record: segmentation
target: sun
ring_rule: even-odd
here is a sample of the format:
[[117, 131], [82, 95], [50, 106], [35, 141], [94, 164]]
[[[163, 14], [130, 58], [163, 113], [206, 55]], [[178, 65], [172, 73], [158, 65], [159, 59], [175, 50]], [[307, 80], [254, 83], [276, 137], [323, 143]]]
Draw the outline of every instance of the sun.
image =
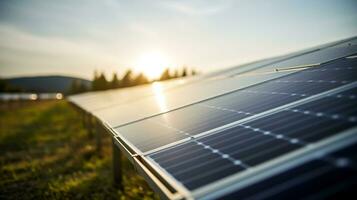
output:
[[140, 56], [135, 66], [135, 70], [142, 73], [152, 80], [159, 78], [162, 73], [169, 65], [168, 59], [166, 56], [159, 52], [149, 52], [151, 53], [142, 54], [144, 55]]

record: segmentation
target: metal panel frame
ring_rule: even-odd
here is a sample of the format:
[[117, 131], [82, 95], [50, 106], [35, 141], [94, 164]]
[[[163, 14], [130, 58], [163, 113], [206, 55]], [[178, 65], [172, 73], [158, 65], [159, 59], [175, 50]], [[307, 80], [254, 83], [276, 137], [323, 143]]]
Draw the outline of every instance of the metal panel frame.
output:
[[149, 161], [142, 155], [133, 153], [134, 151], [129, 144], [125, 143], [125, 139], [120, 138], [114, 130], [109, 127], [104, 123], [102, 124], [105, 128], [112, 136], [115, 140], [115, 143], [134, 166], [137, 171], [142, 175], [152, 188], [156, 192], [160, 195], [161, 198], [166, 199], [182, 199], [182, 194], [187, 194], [189, 193], [186, 189], [179, 185], [176, 181], [165, 174], [159, 173], [159, 170], [157, 170], [157, 166], [153, 165], [153, 163]]

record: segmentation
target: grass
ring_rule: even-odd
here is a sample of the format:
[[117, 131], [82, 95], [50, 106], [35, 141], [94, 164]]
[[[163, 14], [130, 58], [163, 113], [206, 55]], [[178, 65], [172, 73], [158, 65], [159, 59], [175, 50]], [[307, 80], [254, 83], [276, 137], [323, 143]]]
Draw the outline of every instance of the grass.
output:
[[124, 188], [122, 192], [113, 186], [111, 137], [107, 134], [103, 139], [103, 150], [101, 156], [96, 152], [94, 137], [90, 137], [80, 121], [80, 117], [68, 103], [64, 101], [46, 101], [14, 103], [0, 106], [0, 199], [157, 199], [157, 197], [144, 181], [133, 169], [128, 160], [122, 157], [124, 174], [123, 181]]

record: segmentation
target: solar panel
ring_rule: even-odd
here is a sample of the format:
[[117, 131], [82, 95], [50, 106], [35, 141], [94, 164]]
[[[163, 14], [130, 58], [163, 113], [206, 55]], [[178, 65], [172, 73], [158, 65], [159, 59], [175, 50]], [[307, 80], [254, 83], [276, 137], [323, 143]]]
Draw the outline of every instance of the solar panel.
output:
[[[194, 81], [193, 84], [186, 84], [181, 87], [177, 87], [173, 90], [166, 91], [165, 89], [156, 88], [155, 91], [146, 96], [139, 96], [131, 101], [125, 101], [126, 104], [113, 102], [110, 106], [100, 107], [104, 109], [97, 109], [92, 113], [111, 126], [114, 127], [122, 125], [161, 113], [165, 112], [219, 95], [255, 84], [284, 75], [280, 73], [260, 74], [258, 72], [270, 72], [281, 67], [291, 67], [297, 65], [303, 65], [308, 64], [321, 63], [344, 56], [347, 56], [357, 52], [357, 45], [347, 46], [336, 48], [332, 47], [315, 49], [280, 57], [279, 58], [241, 66], [227, 72], [212, 77], [208, 76], [208, 78], [204, 76], [200, 81]], [[235, 74], [241, 75], [246, 72], [255, 72], [254, 76], [248, 77], [238, 77], [221, 79], [224, 77], [230, 77]], [[130, 113], [124, 116], [120, 114], [121, 112]], [[165, 102], [165, 106], [158, 104], [158, 102]], [[292, 73], [289, 71], [285, 71], [281, 73]], [[142, 109], [136, 110], [137, 106]], [[181, 94], [188, 94], [184, 96]], [[159, 97], [161, 100], [157, 101]]]
[[[353, 45], [349, 46], [346, 43], [344, 46], [338, 45], [338, 47], [335, 47], [335, 46], [323, 49], [315, 48], [312, 49], [307, 51], [303, 51], [302, 53], [298, 54], [292, 54], [291, 56], [283, 57], [283, 59], [276, 62], [273, 62], [263, 67], [256, 67], [251, 69], [251, 70], [255, 70], [255, 72], [261, 72], [273, 70], [277, 68], [280, 68], [296, 66], [309, 64], [322, 63], [342, 57], [347, 56], [353, 54], [357, 51], [357, 45]], [[238, 69], [237, 74], [241, 73], [242, 72]]]
[[350, 38], [343, 41], [337, 42], [335, 42], [329, 45], [330, 44], [327, 44], [328, 46], [333, 45], [333, 46], [338, 48], [339, 47], [352, 46], [357, 45], [357, 37], [352, 37], [354, 38]]
[[281, 56], [279, 56], [250, 63], [247, 64], [240, 67], [235, 67], [225, 70], [218, 71], [217, 73], [213, 73], [213, 75], [229, 75], [240, 74], [245, 72], [254, 71], [268, 71], [275, 68], [280, 67], [285, 67], [301, 65], [315, 63], [320, 63], [352, 54], [356, 52], [357, 42], [357, 38], [353, 38], [345, 40], [338, 42], [334, 42], [327, 44], [311, 48]]
[[306, 70], [246, 88], [232, 93], [208, 100], [186, 107], [145, 120], [114, 129], [118, 132], [138, 149], [143, 152], [151, 150], [213, 129], [246, 118], [251, 117], [260, 113], [313, 95], [327, 91], [352, 82], [357, 80], [357, 64], [356, 59], [341, 59], [316, 68]]
[[100, 120], [112, 134], [116, 145], [120, 147], [149, 182], [164, 198], [185, 199], [242, 199], [273, 199], [301, 197], [322, 198], [349, 193], [356, 184], [355, 152], [357, 141], [357, 54], [356, 38], [328, 44], [302, 51], [256, 62], [204, 76], [184, 84], [155, 84], [138, 88], [116, 91], [98, 92], [70, 97], [71, 101]]
[[[305, 103], [301, 105], [284, 109], [276, 113], [259, 118], [246, 123], [236, 125], [232, 127], [201, 138], [196, 138], [182, 145], [168, 149], [152, 155], [150, 157], [169, 173], [190, 190], [192, 190], [207, 184], [258, 165], [293, 151], [297, 149], [302, 148], [348, 129], [357, 125], [357, 118], [352, 114], [357, 112], [356, 104], [354, 99], [346, 99], [344, 106], [335, 106], [340, 104], [338, 96], [340, 93], [327, 96], [317, 100]], [[317, 106], [326, 104], [331, 106], [328, 108]], [[347, 90], [342, 93], [350, 93], [352, 90]]]
[[[93, 113], [112, 127], [120, 126], [125, 124], [172, 110], [184, 106], [210, 98], [230, 92], [237, 89], [247, 87], [258, 83], [264, 81], [279, 77], [293, 72], [280, 72], [282, 73], [260, 74], [238, 77], [233, 77], [221, 79], [211, 79], [190, 84], [167, 91], [162, 90], [161, 86], [156, 84], [155, 89], [155, 95], [143, 98], [138, 98], [138, 100], [125, 104], [121, 104], [117, 106], [109, 107], [105, 109], [97, 110]], [[124, 115], [121, 113], [127, 113]]]
[[251, 185], [245, 188], [220, 197], [219, 199], [293, 199], [324, 199], [329, 198], [334, 199], [338, 199], [345, 197], [352, 199], [357, 197], [357, 193], [355, 190], [357, 183], [357, 170], [356, 166], [357, 158], [355, 153], [357, 152], [357, 144], [352, 145], [344, 148], [301, 164], [288, 170], [284, 171], [279, 174], [266, 179]]
[[[155, 94], [155, 89], [156, 89], [155, 85], [151, 85], [147, 84], [148, 85], [140, 85], [135, 87], [125, 88], [118, 90], [117, 89], [104, 91], [91, 92], [87, 94], [84, 94], [72, 96], [70, 98], [74, 98], [74, 102], [78, 103], [77, 102], [89, 112], [94, 112], [98, 110], [104, 109], [123, 104], [148, 96], [151, 96]], [[188, 84], [200, 78], [190, 78], [189, 80], [185, 79], [186, 80], [178, 79], [168, 80], [159, 84], [162, 91], [164, 91], [183, 85]], [[130, 95], [127, 94], [130, 93]]]

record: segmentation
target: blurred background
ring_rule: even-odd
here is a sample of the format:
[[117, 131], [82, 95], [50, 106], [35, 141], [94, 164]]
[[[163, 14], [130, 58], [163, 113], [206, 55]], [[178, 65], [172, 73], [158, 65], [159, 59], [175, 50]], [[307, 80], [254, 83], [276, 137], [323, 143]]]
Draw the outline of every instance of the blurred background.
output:
[[124, 191], [113, 187], [108, 177], [112, 177], [110, 166], [111, 154], [110, 138], [104, 138], [104, 151], [99, 155], [94, 152], [95, 140], [80, 122], [74, 123], [80, 116], [62, 99], [67, 95], [85, 92], [130, 87], [165, 80], [204, 74], [265, 58], [276, 56], [357, 35], [357, 0], [317, 0], [313, 1], [273, 0], [269, 1], [217, 0], [127, 0], [101, 0], [53, 1], [31, 0], [0, 0], [0, 168], [0, 199], [35, 199], [42, 198], [61, 199], [65, 198], [78, 199], [88, 198], [107, 199], [117, 199], [119, 193], [120, 199], [150, 199], [157, 198], [143, 180], [134, 172], [129, 163], [124, 164], [127, 172], [124, 177]]
[[[159, 79], [167, 67], [170, 73], [163, 79], [213, 71], [260, 59], [283, 54], [329, 42], [354, 36], [357, 32], [357, 3], [353, 0], [320, 0], [307, 2], [278, 0], [266, 1], [242, 1], [224, 0], [208, 1], [198, 0], [184, 1], [160, 0], [122, 1], [118, 0], [90, 1], [61, 1], [17, 0], [13, 1], [4, 0], [0, 2], [0, 78], [5, 79], [27, 76], [60, 76], [41, 80], [41, 82], [59, 82], [54, 90], [39, 90], [53, 92], [69, 92], [72, 78], [76, 78], [88, 89], [92, 89], [86, 80], [98, 79], [103, 74], [108, 81], [134, 76], [145, 75], [129, 85], [138, 84]], [[11, 79], [7, 81], [20, 88], [36, 90], [37, 85], [31, 88], [28, 80]]]

